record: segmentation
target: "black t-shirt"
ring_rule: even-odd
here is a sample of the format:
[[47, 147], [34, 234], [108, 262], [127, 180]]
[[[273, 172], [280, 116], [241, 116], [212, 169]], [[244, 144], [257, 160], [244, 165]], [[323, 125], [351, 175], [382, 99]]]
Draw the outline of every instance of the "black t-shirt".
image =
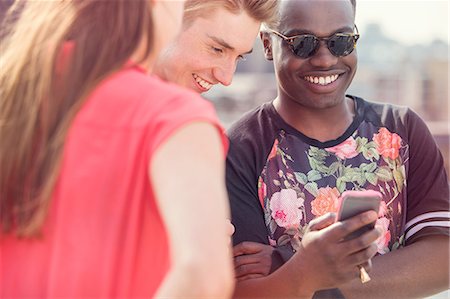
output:
[[449, 187], [441, 153], [427, 127], [417, 114], [405, 107], [369, 102], [357, 97], [349, 96], [355, 100], [356, 113], [352, 123], [342, 136], [334, 140], [322, 142], [309, 138], [286, 123], [277, 112], [272, 103], [266, 103], [245, 115], [231, 127], [228, 133], [230, 145], [227, 161], [227, 186], [231, 205], [232, 221], [236, 229], [232, 239], [235, 245], [245, 241], [252, 241], [272, 245], [277, 248], [273, 268], [277, 268], [293, 255], [293, 239], [301, 239], [303, 230], [311, 219], [337, 209], [340, 194], [346, 190], [376, 190], [382, 193], [383, 199], [377, 224], [383, 228], [383, 235], [378, 241], [378, 253], [383, 254], [413, 242], [423, 236], [434, 234], [449, 235]]

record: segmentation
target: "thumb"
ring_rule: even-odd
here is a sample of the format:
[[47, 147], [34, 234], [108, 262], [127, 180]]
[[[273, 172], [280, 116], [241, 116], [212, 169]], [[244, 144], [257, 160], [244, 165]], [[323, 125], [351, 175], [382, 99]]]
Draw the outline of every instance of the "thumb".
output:
[[311, 231], [315, 231], [323, 229], [329, 226], [335, 222], [336, 220], [336, 214], [334, 213], [327, 213], [327, 214], [320, 216], [310, 221], [309, 226], [309, 230]]

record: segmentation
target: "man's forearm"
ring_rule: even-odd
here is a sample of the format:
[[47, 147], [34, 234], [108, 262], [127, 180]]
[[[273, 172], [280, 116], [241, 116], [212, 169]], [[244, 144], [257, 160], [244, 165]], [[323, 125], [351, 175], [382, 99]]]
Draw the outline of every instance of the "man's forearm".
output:
[[311, 298], [314, 292], [309, 286], [308, 283], [302, 280], [307, 275], [299, 264], [300, 256], [295, 255], [281, 267], [276, 271], [265, 277], [245, 280], [236, 283], [234, 298], [303, 298]]
[[431, 236], [419, 240], [413, 244], [387, 254], [373, 258], [373, 268], [370, 274], [372, 279], [369, 283], [363, 284], [357, 281], [354, 281], [345, 285], [340, 288], [346, 298], [413, 298], [428, 296], [449, 288], [449, 238], [445, 236]]

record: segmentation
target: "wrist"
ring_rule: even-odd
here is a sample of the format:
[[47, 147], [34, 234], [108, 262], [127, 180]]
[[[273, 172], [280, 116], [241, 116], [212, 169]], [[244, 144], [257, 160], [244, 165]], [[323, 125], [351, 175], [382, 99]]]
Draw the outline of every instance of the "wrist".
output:
[[296, 296], [299, 298], [312, 298], [317, 289], [314, 279], [311, 279], [310, 275], [310, 271], [305, 266], [305, 257], [302, 248], [299, 248], [290, 260], [289, 262], [291, 269], [293, 273], [289, 276], [294, 280], [292, 284], [295, 289]]

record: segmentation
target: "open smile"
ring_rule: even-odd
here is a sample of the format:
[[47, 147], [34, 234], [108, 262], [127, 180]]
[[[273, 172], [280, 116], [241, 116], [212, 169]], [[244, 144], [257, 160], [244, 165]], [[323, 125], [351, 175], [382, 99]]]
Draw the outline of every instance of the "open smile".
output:
[[205, 80], [196, 74], [194, 72], [193, 77], [194, 79], [197, 83], [204, 91], [208, 91], [213, 85], [213, 84]]
[[333, 75], [323, 76], [307, 76], [303, 77], [304, 80], [310, 83], [325, 86], [330, 84], [334, 82], [338, 79], [339, 75], [337, 74]]

